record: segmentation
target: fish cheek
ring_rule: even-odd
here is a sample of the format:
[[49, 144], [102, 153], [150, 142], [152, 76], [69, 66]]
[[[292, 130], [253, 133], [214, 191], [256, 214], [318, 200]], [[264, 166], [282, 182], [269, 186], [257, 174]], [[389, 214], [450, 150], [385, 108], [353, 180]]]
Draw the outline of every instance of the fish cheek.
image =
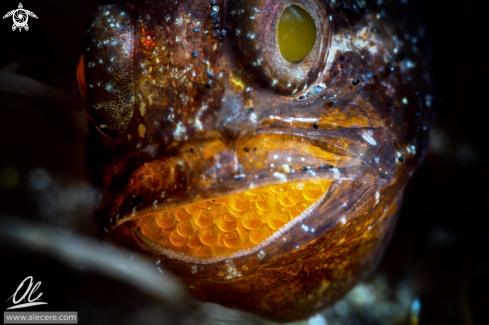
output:
[[85, 46], [85, 51], [82, 58], [85, 70], [85, 88], [90, 104], [86, 112], [98, 130], [103, 134], [111, 138], [120, 139], [123, 135], [133, 114], [134, 106], [134, 74], [133, 69], [134, 27], [131, 10], [123, 4], [100, 5], [94, 12], [91, 24], [86, 33]]

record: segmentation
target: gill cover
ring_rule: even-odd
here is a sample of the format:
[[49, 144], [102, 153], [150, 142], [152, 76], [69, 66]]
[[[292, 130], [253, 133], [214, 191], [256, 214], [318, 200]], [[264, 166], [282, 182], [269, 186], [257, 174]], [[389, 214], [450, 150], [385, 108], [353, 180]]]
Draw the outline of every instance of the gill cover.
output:
[[86, 111], [92, 121], [99, 131], [111, 138], [120, 139], [123, 135], [133, 114], [134, 104], [133, 62], [134, 28], [130, 9], [121, 4], [110, 4], [100, 6], [94, 11], [92, 21], [86, 35], [84, 57], [85, 76], [87, 96], [90, 102], [90, 106]]

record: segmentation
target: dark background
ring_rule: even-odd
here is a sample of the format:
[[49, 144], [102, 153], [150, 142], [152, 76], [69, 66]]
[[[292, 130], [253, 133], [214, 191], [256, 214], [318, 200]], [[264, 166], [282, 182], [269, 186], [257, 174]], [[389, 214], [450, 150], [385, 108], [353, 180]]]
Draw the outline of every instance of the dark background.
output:
[[[436, 90], [437, 118], [432, 134], [430, 150], [424, 163], [413, 176], [406, 190], [404, 204], [396, 232], [377, 273], [383, 274], [392, 288], [407, 279], [421, 304], [418, 324], [489, 324], [489, 229], [486, 225], [489, 218], [489, 180], [487, 123], [489, 71], [489, 49], [487, 45], [487, 12], [482, 7], [482, 1], [466, 1], [454, 4], [443, 0], [430, 0], [421, 2], [420, 16], [425, 20], [427, 37], [431, 43], [432, 73]], [[83, 114], [51, 107], [20, 95], [0, 91], [0, 212], [68, 227], [76, 232], [93, 235], [90, 207], [97, 201], [97, 193], [84, 181], [86, 173], [84, 146], [86, 131]], [[84, 32], [90, 18], [90, 14], [100, 1], [74, 1], [44, 0], [23, 2], [24, 8], [33, 11], [40, 19], [29, 18], [29, 32], [11, 32], [12, 18], [0, 21], [1, 48], [0, 55], [0, 68], [13, 61], [20, 63], [20, 73], [73, 94], [76, 65], [82, 52]], [[76, 196], [77, 212], [54, 207], [43, 188], [33, 186], [33, 180], [43, 178], [43, 170], [47, 171], [52, 184], [56, 184], [55, 193], [83, 190], [84, 197]], [[18, 1], [1, 1], [0, 10], [1, 15], [17, 7]], [[376, 323], [355, 315], [359, 320], [351, 323]], [[70, 213], [78, 217], [63, 217]], [[414, 324], [407, 318], [405, 324]]]

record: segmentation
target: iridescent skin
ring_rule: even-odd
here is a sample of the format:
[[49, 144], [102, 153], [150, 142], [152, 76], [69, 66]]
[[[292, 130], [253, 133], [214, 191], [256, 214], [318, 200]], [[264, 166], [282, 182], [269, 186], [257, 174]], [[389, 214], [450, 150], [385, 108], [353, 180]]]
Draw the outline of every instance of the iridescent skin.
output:
[[[374, 268], [393, 230], [404, 186], [424, 155], [433, 114], [430, 83], [422, 58], [412, 45], [401, 39], [408, 32], [390, 7], [350, 1], [332, 4], [324, 1], [222, 1], [210, 6], [207, 0], [177, 1], [134, 1], [130, 8], [120, 5], [107, 5], [95, 11], [94, 22], [87, 32], [87, 50], [84, 55], [87, 95], [92, 106], [87, 112], [97, 128], [106, 135], [92, 132], [90, 161], [101, 186], [107, 188], [97, 215], [101, 235], [154, 258], [156, 265], [173, 271], [199, 299], [249, 311], [270, 319], [283, 322], [305, 318], [332, 304]], [[332, 179], [333, 183], [327, 195], [310, 210], [295, 219], [256, 247], [231, 256], [203, 258], [178, 253], [160, 245], [143, 235], [132, 220], [142, 215], [207, 199], [227, 196], [266, 186], [316, 179]], [[316, 25], [316, 42], [310, 53], [299, 63], [291, 63], [280, 57], [275, 32], [281, 12], [291, 3], [300, 6], [310, 14]]]

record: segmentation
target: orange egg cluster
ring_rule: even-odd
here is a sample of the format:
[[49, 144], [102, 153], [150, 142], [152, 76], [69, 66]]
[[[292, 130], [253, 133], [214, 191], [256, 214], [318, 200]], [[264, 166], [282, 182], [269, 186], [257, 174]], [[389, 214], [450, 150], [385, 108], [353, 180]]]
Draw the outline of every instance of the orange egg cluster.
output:
[[162, 245], [180, 252], [199, 257], [228, 256], [240, 250], [253, 247], [268, 238], [276, 231], [300, 214], [327, 191], [332, 181], [325, 180], [320, 182], [294, 183], [266, 187], [226, 197], [215, 198], [171, 209], [159, 211], [144, 215], [135, 221], [143, 234]]

